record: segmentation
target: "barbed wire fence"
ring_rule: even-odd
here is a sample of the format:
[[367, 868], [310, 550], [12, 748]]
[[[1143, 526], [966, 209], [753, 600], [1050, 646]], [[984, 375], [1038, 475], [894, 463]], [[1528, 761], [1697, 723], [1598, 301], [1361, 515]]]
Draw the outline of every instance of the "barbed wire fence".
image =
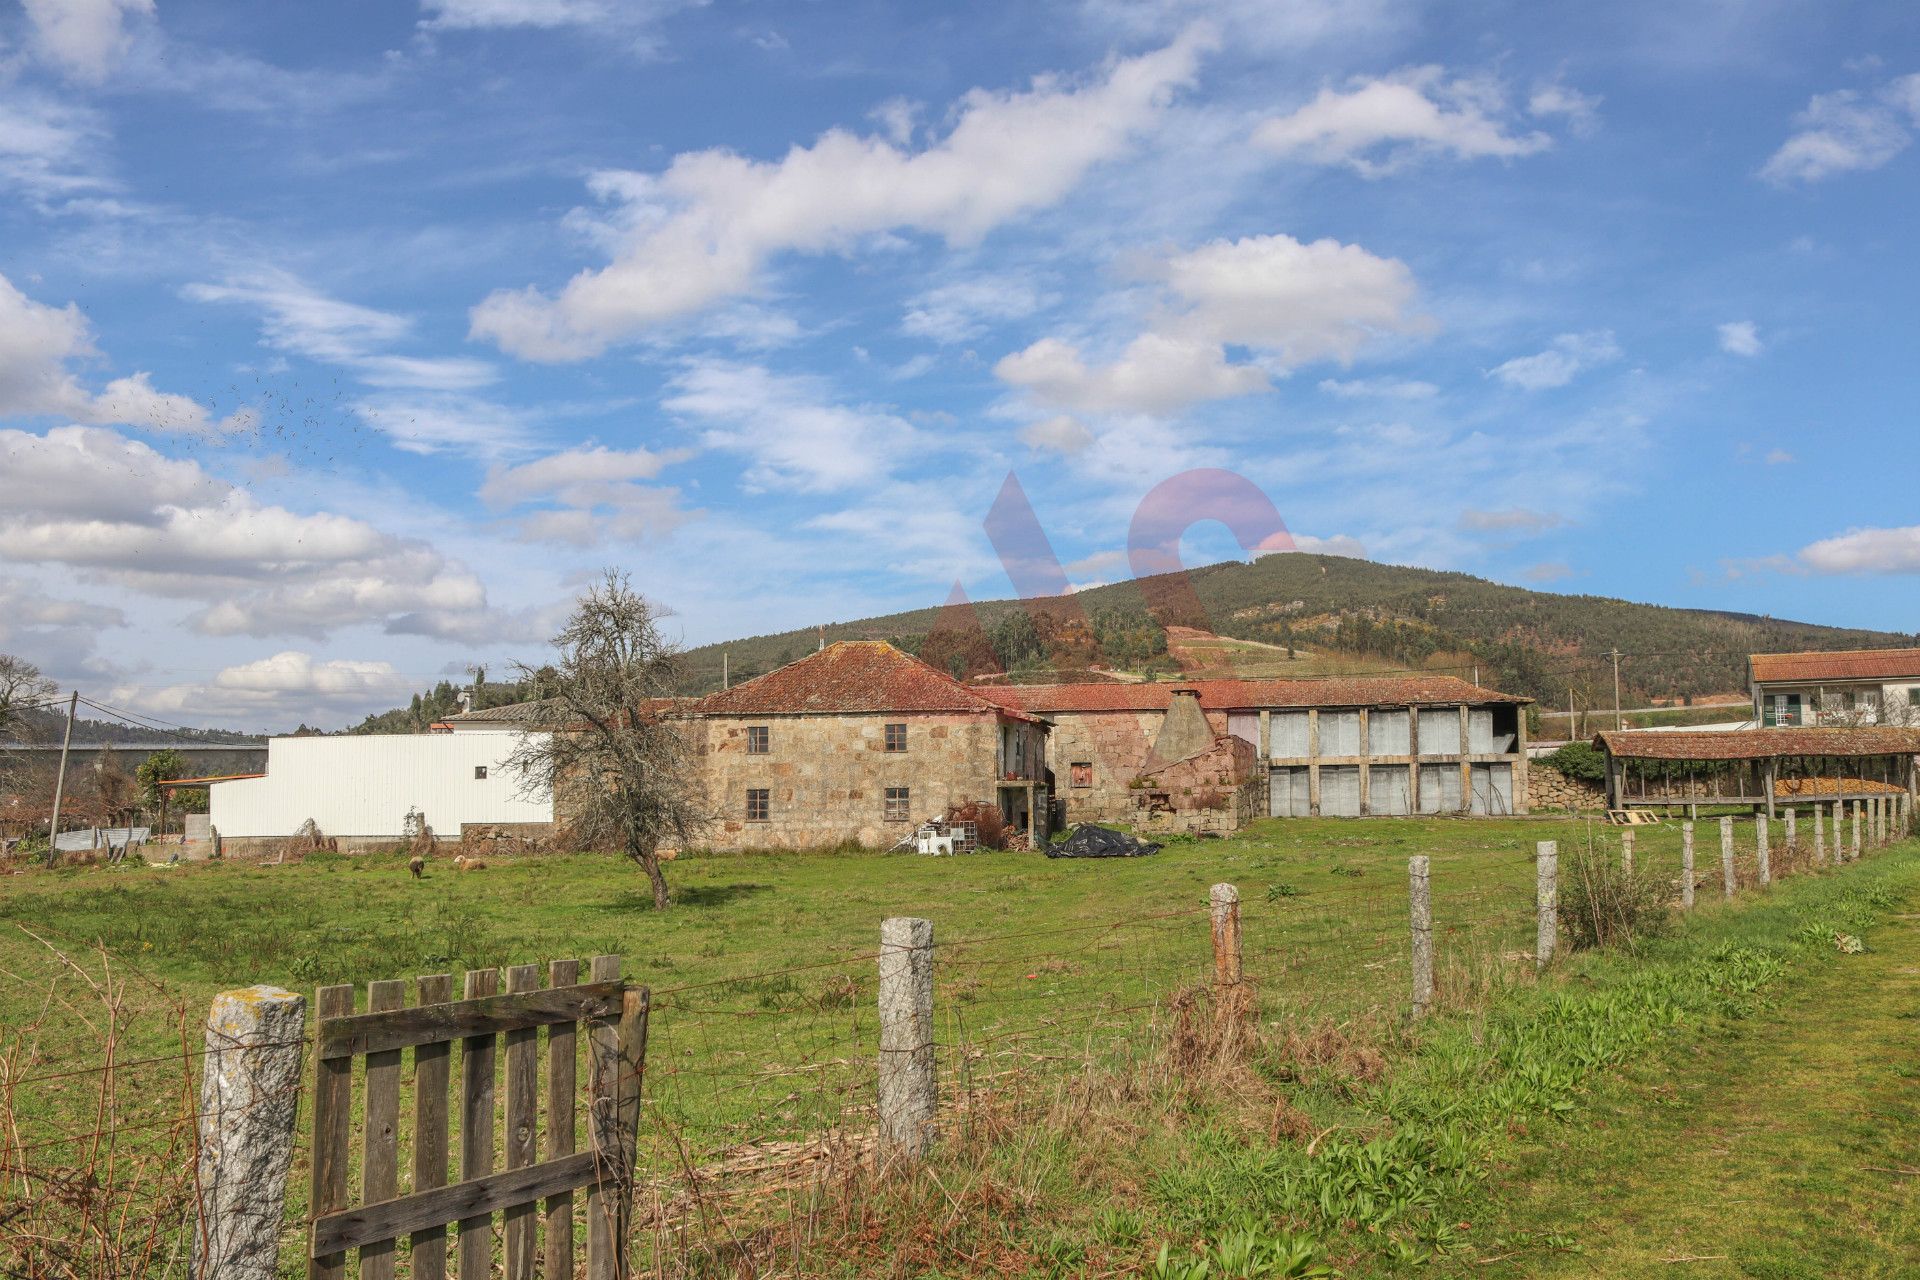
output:
[[[1166, 911], [949, 937], [932, 921], [925, 1016], [933, 1123], [946, 1142], [983, 1149], [1044, 1124], [1069, 1127], [1094, 1114], [1100, 1098], [1182, 1083], [1238, 1044], [1304, 1070], [1337, 1058], [1366, 1074], [1419, 1017], [1479, 1007], [1538, 968], [1542, 851], [1524, 854], [1447, 853], [1416, 858], [1406, 880], [1371, 869], [1346, 883], [1302, 889], [1274, 879], [1243, 899], [1233, 890], [1230, 970], [1221, 952], [1220, 901], [1170, 902]], [[634, 1217], [640, 1271], [671, 1274], [762, 1265], [787, 1250], [797, 1260], [821, 1242], [872, 1238], [872, 1192], [887, 1163], [875, 1073], [887, 1032], [880, 1015], [885, 947], [848, 947], [815, 960], [652, 989]], [[204, 1201], [195, 1159], [209, 1115], [200, 1105], [204, 1018], [168, 987], [102, 951], [85, 961], [36, 936], [53, 962], [39, 1016], [0, 1031], [0, 1272], [61, 1277], [187, 1276]], [[1726, 831], [1736, 896], [1780, 878], [1853, 862], [1855, 817], [1798, 807], [1791, 840], [1784, 820], [1589, 828], [1578, 847], [1661, 883], [1673, 902], [1706, 905], [1727, 896], [1721, 834]], [[306, 1125], [295, 1124], [282, 1261], [304, 1259]], [[1862, 853], [1912, 834], [1911, 805], [1899, 800], [1858, 816]], [[134, 1018], [146, 1018], [145, 1043], [165, 1032], [176, 1052], [124, 1055]], [[714, 958], [741, 967], [761, 957], [733, 954]], [[413, 1140], [404, 1117], [396, 1140]]]

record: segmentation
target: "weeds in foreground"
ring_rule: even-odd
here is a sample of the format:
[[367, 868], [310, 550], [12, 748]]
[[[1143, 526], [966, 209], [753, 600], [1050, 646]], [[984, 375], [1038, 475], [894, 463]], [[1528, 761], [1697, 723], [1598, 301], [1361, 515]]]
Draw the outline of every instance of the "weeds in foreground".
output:
[[1573, 950], [1632, 945], [1669, 933], [1672, 926], [1671, 886], [1664, 878], [1618, 865], [1603, 847], [1576, 848], [1563, 867], [1559, 901], [1560, 926]]

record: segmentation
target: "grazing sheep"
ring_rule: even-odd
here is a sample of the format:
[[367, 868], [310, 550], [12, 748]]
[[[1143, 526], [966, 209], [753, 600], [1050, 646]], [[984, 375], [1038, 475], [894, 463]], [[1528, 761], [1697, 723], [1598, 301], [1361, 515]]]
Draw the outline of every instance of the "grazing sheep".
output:
[[409, 860], [408, 867], [413, 877], [417, 879], [422, 878], [425, 865], [425, 859], [423, 855], [416, 853]]
[[487, 864], [479, 859], [469, 858], [464, 855], [456, 855], [454, 862], [457, 868], [462, 871], [486, 870]]

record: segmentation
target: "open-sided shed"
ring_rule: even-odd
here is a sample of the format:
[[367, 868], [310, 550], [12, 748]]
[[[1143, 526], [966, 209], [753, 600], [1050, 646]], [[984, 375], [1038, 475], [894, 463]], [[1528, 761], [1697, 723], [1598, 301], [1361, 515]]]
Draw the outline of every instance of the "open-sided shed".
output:
[[1748, 805], [1773, 815], [1778, 804], [1878, 798], [1899, 791], [1920, 792], [1915, 758], [1920, 756], [1920, 729], [1875, 726], [1848, 728], [1798, 728], [1722, 731], [1615, 730], [1598, 734], [1594, 743], [1607, 757], [1609, 807], [1614, 809], [1711, 805]]

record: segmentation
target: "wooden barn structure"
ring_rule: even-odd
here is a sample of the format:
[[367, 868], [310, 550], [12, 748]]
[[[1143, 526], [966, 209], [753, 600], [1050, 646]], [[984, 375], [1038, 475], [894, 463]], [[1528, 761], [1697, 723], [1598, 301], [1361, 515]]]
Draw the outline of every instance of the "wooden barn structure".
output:
[[1749, 806], [1773, 816], [1778, 805], [1872, 799], [1905, 792], [1920, 799], [1920, 729], [1873, 726], [1852, 728], [1786, 728], [1722, 731], [1631, 730], [1601, 732], [1594, 743], [1606, 756], [1609, 809]]

